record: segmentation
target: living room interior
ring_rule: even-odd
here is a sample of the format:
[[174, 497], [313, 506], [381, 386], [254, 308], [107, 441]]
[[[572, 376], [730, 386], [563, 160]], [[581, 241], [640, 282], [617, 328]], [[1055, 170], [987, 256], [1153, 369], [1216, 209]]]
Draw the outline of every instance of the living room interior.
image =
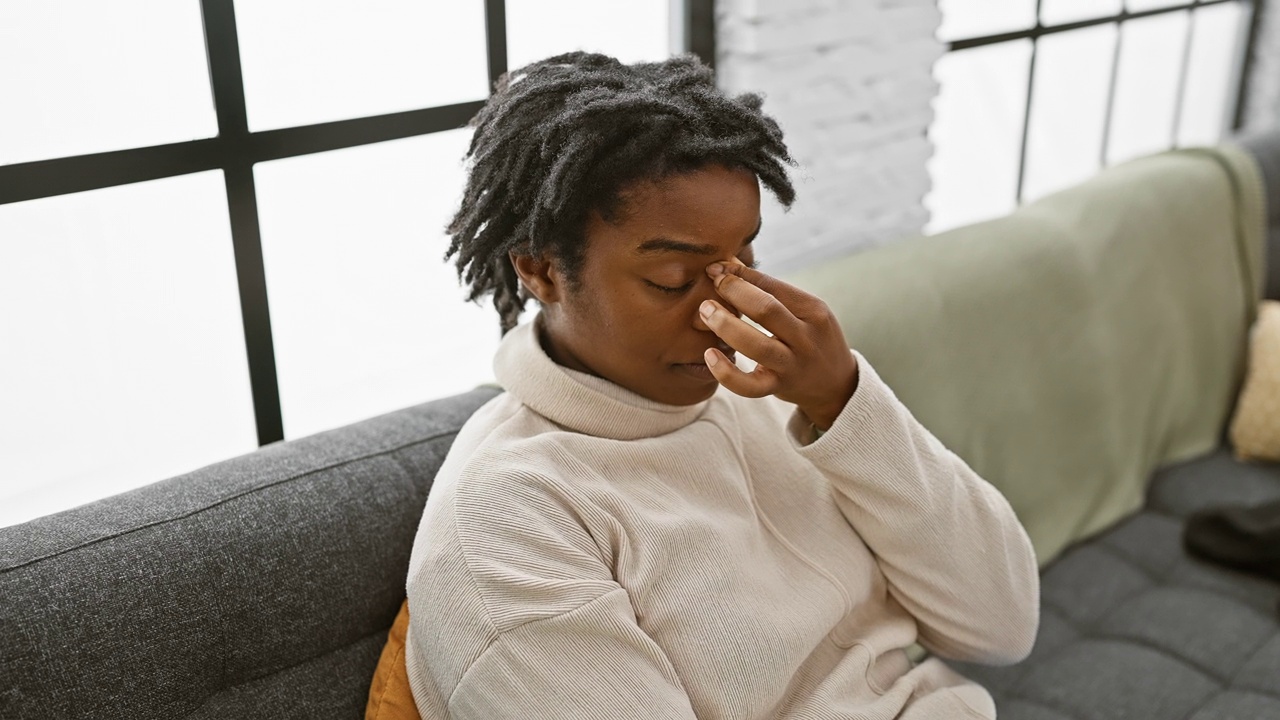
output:
[[1009, 666], [951, 665], [989, 690], [1001, 718], [1280, 718], [1280, 6], [1273, 0], [520, 0], [326, 2], [73, 0], [0, 7], [0, 313], [0, 717], [384, 717], [369, 689], [405, 602], [405, 573], [422, 511], [452, 441], [474, 412], [503, 393], [492, 364], [502, 339], [495, 307], [466, 299], [445, 231], [462, 198], [473, 120], [504, 75], [539, 59], [582, 49], [637, 64], [690, 54], [709, 67], [724, 94], [759, 93], [791, 149], [796, 200], [790, 209], [762, 193], [758, 268], [825, 298], [844, 330], [915, 416], [1007, 498], [1033, 545], [1041, 576], [1040, 632], [1028, 658]]

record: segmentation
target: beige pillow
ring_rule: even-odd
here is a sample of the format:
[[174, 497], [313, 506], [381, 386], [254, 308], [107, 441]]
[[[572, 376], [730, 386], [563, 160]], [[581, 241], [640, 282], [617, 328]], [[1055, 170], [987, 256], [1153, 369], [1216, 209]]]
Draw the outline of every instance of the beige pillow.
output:
[[1229, 429], [1229, 435], [1237, 459], [1280, 462], [1280, 301], [1265, 300], [1260, 304], [1258, 317], [1250, 333], [1248, 362], [1245, 379]]

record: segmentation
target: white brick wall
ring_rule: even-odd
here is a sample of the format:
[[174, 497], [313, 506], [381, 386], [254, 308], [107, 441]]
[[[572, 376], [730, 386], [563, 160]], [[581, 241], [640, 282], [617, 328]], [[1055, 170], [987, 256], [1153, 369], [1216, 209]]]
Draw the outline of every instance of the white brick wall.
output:
[[721, 87], [730, 92], [756, 91], [765, 94], [764, 110], [779, 121], [798, 166], [793, 172], [798, 200], [785, 216], [777, 204], [766, 200], [759, 254], [766, 270], [780, 272], [920, 233], [928, 217], [921, 201], [929, 187], [926, 163], [933, 150], [925, 134], [933, 116], [931, 102], [937, 91], [931, 68], [945, 47], [933, 37], [941, 18], [933, 0], [717, 0], [717, 68]]

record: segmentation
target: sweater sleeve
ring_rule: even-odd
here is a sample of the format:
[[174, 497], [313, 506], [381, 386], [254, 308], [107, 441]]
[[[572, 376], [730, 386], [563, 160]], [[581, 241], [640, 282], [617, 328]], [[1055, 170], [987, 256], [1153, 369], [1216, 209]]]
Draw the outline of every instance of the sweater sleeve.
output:
[[[454, 518], [471, 589], [491, 630], [490, 641], [470, 662], [447, 697], [452, 718], [494, 720], [502, 718], [694, 718], [694, 712], [673, 666], [659, 645], [639, 627], [627, 590], [613, 579], [606, 541], [596, 542], [583, 517], [593, 510], [574, 500], [570, 488], [552, 478], [530, 472], [519, 458], [487, 466], [482, 458], [459, 487]], [[449, 643], [441, 643], [436, 652], [450, 653]], [[440, 637], [441, 628], [423, 629]]]
[[1004, 496], [918, 422], [858, 350], [853, 351], [860, 369], [857, 389], [831, 427], [818, 438], [799, 410], [792, 414], [787, 429], [793, 445], [822, 472], [831, 484], [838, 507], [876, 557], [892, 596], [918, 621], [920, 643], [934, 654], [953, 659], [993, 664], [1014, 663], [1030, 654], [1039, 624], [1039, 574], [1031, 542]]

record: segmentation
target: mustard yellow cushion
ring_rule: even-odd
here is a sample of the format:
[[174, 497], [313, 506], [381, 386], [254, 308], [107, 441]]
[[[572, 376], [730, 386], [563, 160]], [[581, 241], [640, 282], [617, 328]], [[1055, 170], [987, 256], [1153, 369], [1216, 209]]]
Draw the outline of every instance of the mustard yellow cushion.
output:
[[403, 604], [390, 630], [387, 642], [383, 649], [374, 675], [366, 708], [365, 720], [421, 720], [410, 689], [405, 662], [405, 644], [409, 618], [407, 600]]
[[1229, 435], [1236, 457], [1241, 460], [1280, 461], [1280, 301], [1265, 300], [1260, 304], [1258, 317], [1250, 332], [1248, 362], [1245, 379], [1229, 429]]

